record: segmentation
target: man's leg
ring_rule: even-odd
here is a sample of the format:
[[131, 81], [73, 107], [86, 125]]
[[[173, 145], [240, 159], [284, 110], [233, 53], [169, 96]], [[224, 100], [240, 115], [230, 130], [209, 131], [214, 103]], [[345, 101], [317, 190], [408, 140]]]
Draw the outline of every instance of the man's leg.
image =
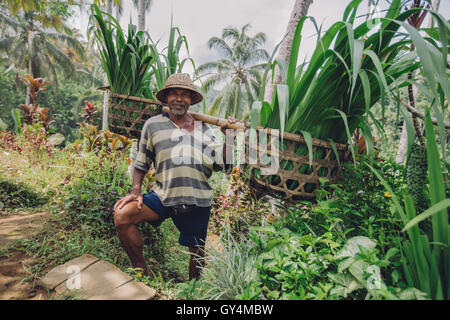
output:
[[190, 253], [189, 270], [189, 280], [196, 279], [198, 279], [200, 275], [201, 270], [204, 266], [204, 248], [190, 247], [189, 249]]
[[159, 215], [143, 203], [141, 211], [137, 208], [137, 200], [128, 203], [121, 209], [117, 209], [114, 213], [114, 223], [119, 238], [132, 263], [133, 267], [138, 268], [142, 268], [144, 275], [149, 275], [149, 271], [145, 262], [143, 254], [143, 240], [138, 227], [139, 224], [145, 221], [155, 221], [159, 219]]

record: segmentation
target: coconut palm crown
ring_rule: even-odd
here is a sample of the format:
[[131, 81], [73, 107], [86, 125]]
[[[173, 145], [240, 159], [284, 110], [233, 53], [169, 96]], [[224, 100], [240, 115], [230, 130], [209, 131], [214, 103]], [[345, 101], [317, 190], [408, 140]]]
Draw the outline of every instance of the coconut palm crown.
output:
[[[11, 62], [18, 67], [25, 67], [31, 75], [35, 78], [41, 77], [43, 71], [50, 72], [56, 85], [57, 85], [56, 70], [58, 66], [65, 74], [70, 76], [74, 75], [76, 68], [76, 62], [72, 59], [74, 54], [83, 61], [85, 58], [85, 51], [82, 44], [77, 39], [77, 35], [69, 28], [56, 16], [46, 14], [41, 12], [27, 11], [22, 11], [15, 16], [11, 16], [1, 8], [0, 11], [0, 22], [5, 23], [9, 27], [11, 32], [0, 40], [0, 50], [6, 51]], [[44, 64], [45, 68], [41, 68]]]
[[257, 98], [261, 86], [262, 74], [267, 62], [269, 55], [262, 47], [267, 39], [265, 33], [258, 33], [252, 37], [247, 34], [251, 24], [246, 24], [239, 30], [233, 27], [224, 28], [221, 38], [213, 37], [208, 41], [208, 45], [209, 49], [214, 49], [221, 55], [222, 59], [214, 62], [209, 62], [199, 66], [197, 70], [200, 76], [207, 76], [202, 85], [202, 89], [206, 92], [211, 88], [220, 85], [224, 85], [220, 92], [214, 100], [208, 112], [210, 114], [224, 116], [224, 117], [233, 116], [238, 119], [244, 120], [248, 117], [251, 104]]

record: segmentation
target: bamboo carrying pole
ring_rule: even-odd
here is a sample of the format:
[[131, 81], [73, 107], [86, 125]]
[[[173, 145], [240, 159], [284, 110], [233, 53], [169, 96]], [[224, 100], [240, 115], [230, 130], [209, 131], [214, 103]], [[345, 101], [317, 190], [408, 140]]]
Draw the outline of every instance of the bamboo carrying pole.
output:
[[[233, 124], [231, 124], [225, 119], [203, 114], [195, 112], [189, 111], [189, 113], [195, 120], [202, 121], [209, 124], [217, 126], [221, 126], [225, 123], [227, 129], [241, 130], [245, 131], [251, 127], [241, 122], [237, 122]], [[112, 93], [111, 95], [114, 97], [120, 98], [152, 104], [161, 106], [161, 102], [154, 100], [150, 99], [131, 96], [123, 94]], [[306, 141], [301, 135], [293, 134], [288, 132], [284, 132], [282, 136], [286, 139], [302, 143], [306, 143]], [[330, 148], [333, 146], [330, 142], [318, 139], [312, 138], [312, 145], [317, 146], [322, 146]], [[258, 126], [255, 128], [258, 130], [264, 130], [268, 134], [272, 134], [280, 136], [279, 130]], [[336, 143], [335, 146], [337, 150], [347, 150], [347, 144], [342, 144]], [[170, 109], [166, 106], [162, 108], [162, 112], [169, 112]], [[109, 87], [101, 87], [97, 89], [109, 91]]]
[[[250, 127], [242, 122], [238, 122], [231, 124], [225, 119], [212, 116], [189, 111], [188, 113], [196, 120], [204, 122], [213, 125], [217, 126], [221, 126], [225, 124], [227, 129], [242, 130], [244, 131]], [[301, 136], [287, 132], [283, 132], [283, 138], [297, 142], [306, 143], [305, 139]], [[311, 143], [315, 146], [319, 146], [332, 147], [332, 143], [318, 139], [313, 138]], [[268, 134], [274, 134], [280, 136], [280, 130], [274, 129], [258, 126], [255, 128], [258, 130], [264, 130]], [[340, 144], [336, 143], [335, 145], [337, 150], [346, 150], [347, 146], [344, 144]], [[169, 112], [169, 107], [163, 107], [162, 110], [164, 112]]]

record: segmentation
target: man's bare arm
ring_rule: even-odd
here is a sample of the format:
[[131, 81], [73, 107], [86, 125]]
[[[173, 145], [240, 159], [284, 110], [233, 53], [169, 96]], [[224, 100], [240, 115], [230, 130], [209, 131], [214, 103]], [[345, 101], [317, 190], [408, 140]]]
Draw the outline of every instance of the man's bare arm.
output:
[[129, 202], [136, 200], [138, 201], [138, 209], [142, 209], [143, 198], [141, 192], [141, 188], [143, 180], [147, 172], [141, 171], [138, 169], [134, 168], [133, 173], [133, 179], [132, 188], [129, 194], [121, 199], [116, 203], [114, 207], [114, 211], [116, 211], [116, 209], [120, 209], [124, 206]]
[[141, 188], [143, 180], [146, 174], [147, 173], [138, 169], [134, 168], [133, 173], [133, 179], [132, 188], [130, 193], [133, 194], [141, 194]]

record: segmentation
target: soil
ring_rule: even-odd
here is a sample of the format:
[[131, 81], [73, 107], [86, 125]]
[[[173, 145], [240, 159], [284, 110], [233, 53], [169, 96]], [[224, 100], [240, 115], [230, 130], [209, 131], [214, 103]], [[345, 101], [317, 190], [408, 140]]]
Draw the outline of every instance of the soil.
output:
[[[22, 251], [16, 250], [9, 250], [0, 254], [0, 300], [43, 300], [49, 298], [48, 291], [34, 286], [34, 281], [26, 281], [31, 275], [27, 272], [25, 267], [34, 264], [33, 258]], [[4, 249], [13, 244], [14, 240], [21, 239], [30, 238], [36, 234], [43, 223], [47, 214], [46, 212], [28, 213], [22, 213], [10, 215], [0, 212], [0, 249]]]

